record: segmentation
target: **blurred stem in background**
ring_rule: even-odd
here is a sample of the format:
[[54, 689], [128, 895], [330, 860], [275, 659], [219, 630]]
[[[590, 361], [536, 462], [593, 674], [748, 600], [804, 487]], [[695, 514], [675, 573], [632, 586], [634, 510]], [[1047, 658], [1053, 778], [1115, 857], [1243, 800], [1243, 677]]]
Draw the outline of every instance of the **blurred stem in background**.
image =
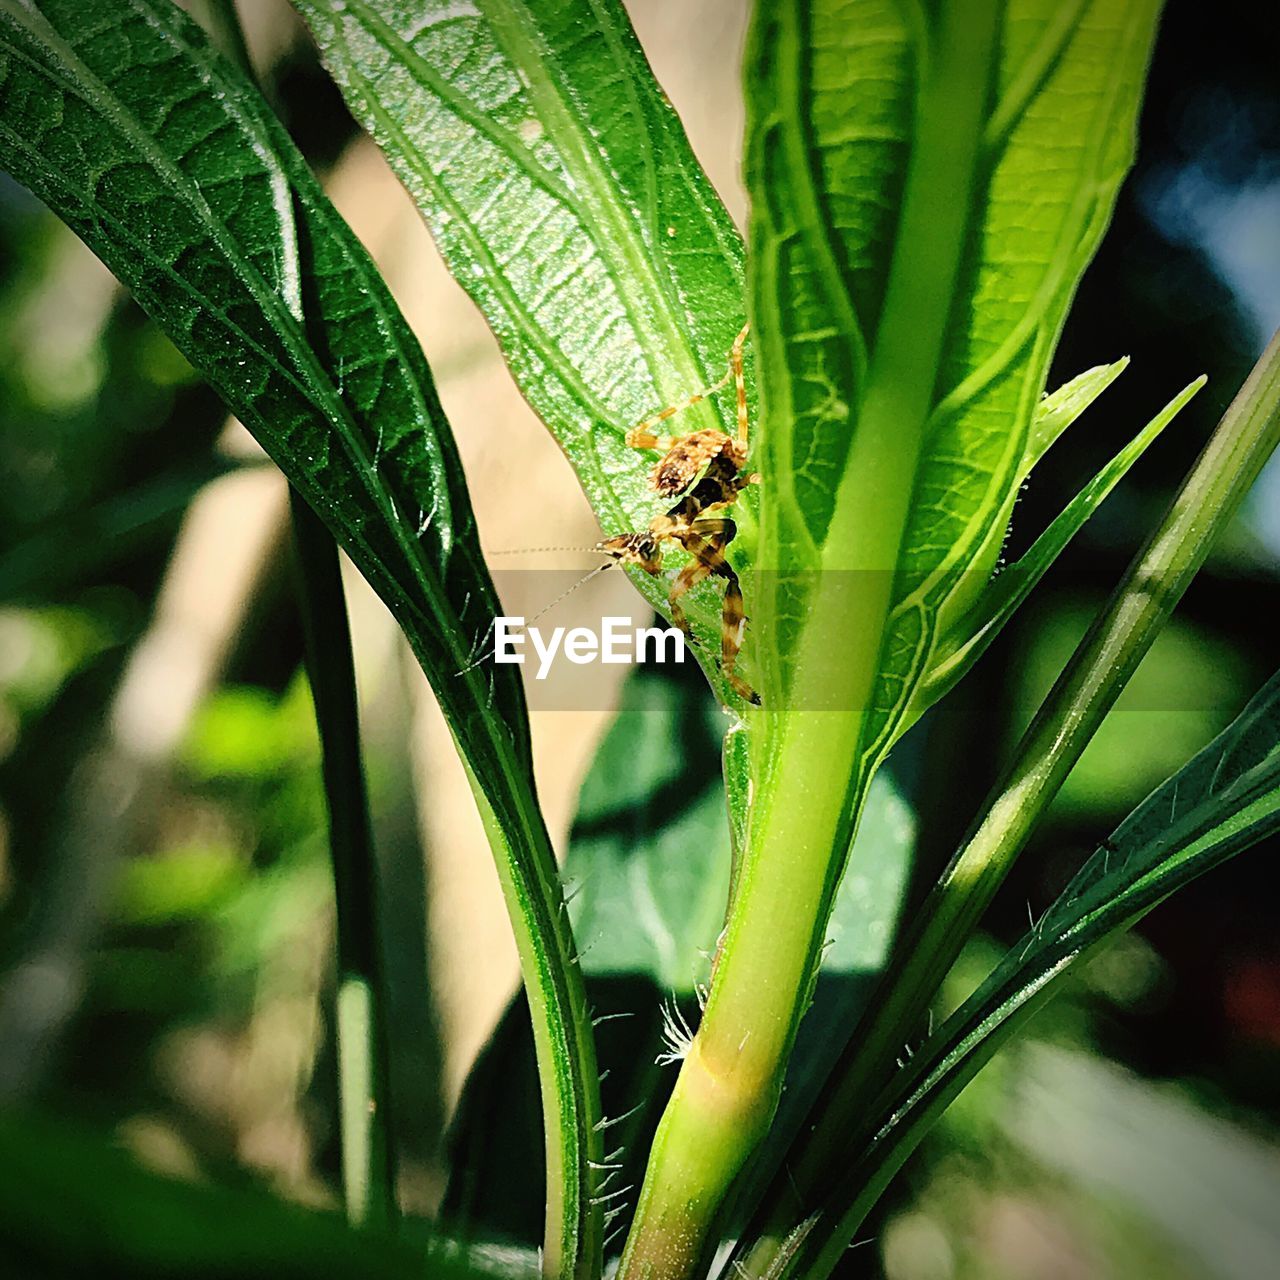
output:
[[[320, 741], [337, 922], [337, 965], [336, 1028], [343, 1197], [348, 1218], [353, 1224], [388, 1223], [396, 1218], [394, 1159], [390, 1142], [386, 981], [380, 950], [378, 879], [360, 737], [357, 689], [348, 615], [337, 546], [324, 524], [295, 490], [290, 489], [290, 509], [299, 582], [298, 599], [305, 637], [306, 661]], [[195, 8], [215, 41], [249, 78], [256, 79], [234, 0], [204, 0]], [[301, 295], [284, 299], [298, 319], [305, 324]], [[299, 247], [291, 243], [284, 252], [296, 255]]]
[[349, 626], [337, 548], [329, 532], [303, 499], [291, 490], [291, 515], [299, 577], [299, 600], [305, 635], [306, 659], [320, 737], [336, 905], [338, 978], [336, 1010], [343, 1187], [348, 1217], [353, 1223], [395, 1219], [395, 1183], [389, 1117], [387, 1005], [378, 904], [378, 878], [361, 751], [356, 687]]

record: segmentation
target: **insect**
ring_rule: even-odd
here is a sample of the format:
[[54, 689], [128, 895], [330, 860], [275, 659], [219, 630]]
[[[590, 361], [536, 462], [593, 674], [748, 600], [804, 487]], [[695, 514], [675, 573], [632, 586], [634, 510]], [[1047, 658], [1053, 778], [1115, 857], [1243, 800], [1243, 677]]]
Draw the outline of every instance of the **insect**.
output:
[[[655, 516], [645, 530], [606, 538], [597, 548], [622, 565], [633, 565], [654, 576], [660, 573], [666, 543], [679, 544], [692, 558], [673, 581], [669, 595], [670, 620], [688, 635], [690, 630], [679, 598], [710, 576], [724, 581], [724, 600], [721, 623], [722, 671], [737, 695], [758, 706], [760, 697], [735, 671], [746, 622], [741, 584], [724, 553], [737, 531], [736, 523], [725, 514], [749, 485], [760, 482], [759, 474], [745, 472], [748, 454], [748, 412], [742, 354], [750, 326], [744, 326], [732, 345], [726, 374], [719, 382], [652, 416], [628, 431], [625, 442], [633, 448], [659, 451], [663, 455], [652, 470], [651, 485], [662, 497], [679, 499], [665, 513]], [[656, 435], [655, 426], [723, 389], [732, 380], [736, 388], [737, 430], [735, 437], [713, 428], [704, 428], [681, 437]]]

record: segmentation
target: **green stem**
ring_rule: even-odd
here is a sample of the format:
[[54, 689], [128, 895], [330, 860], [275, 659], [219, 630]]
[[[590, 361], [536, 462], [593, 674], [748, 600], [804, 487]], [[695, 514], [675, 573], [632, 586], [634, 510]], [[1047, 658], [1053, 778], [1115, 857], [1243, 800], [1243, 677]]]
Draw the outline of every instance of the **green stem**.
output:
[[[337, 959], [336, 1028], [342, 1180], [347, 1219], [354, 1224], [388, 1225], [397, 1219], [394, 1158], [390, 1141], [387, 1004], [380, 945], [378, 875], [360, 741], [357, 687], [338, 548], [323, 522], [291, 487], [290, 508], [308, 672], [320, 740], [337, 920]], [[255, 77], [234, 0], [198, 0], [197, 13], [216, 45], [252, 81]], [[285, 300], [296, 319], [305, 322], [301, 297], [295, 292]], [[286, 256], [298, 257], [291, 224], [284, 228]]]
[[343, 1187], [347, 1216], [354, 1223], [389, 1223], [396, 1218], [394, 1164], [389, 1136], [389, 1114], [387, 1001], [381, 954], [377, 872], [360, 744], [357, 697], [350, 636], [337, 547], [325, 526], [297, 492], [290, 490], [291, 514], [298, 573], [298, 594], [305, 635], [306, 660], [320, 736], [337, 920], [337, 966], [336, 1027]]
[[[592, 1021], [554, 855], [545, 829], [537, 813], [497, 812], [463, 756], [463, 762], [495, 860], [498, 878], [510, 916], [531, 1017], [543, 1113], [547, 1189], [541, 1273], [550, 1280], [597, 1280], [602, 1270], [603, 1218], [600, 1190], [604, 1131]], [[520, 843], [542, 855], [537, 860], [514, 858], [512, 834], [523, 827]]]
[[[949, 1], [940, 6], [934, 47], [920, 84], [916, 141], [909, 164], [885, 307], [821, 566], [833, 576], [858, 574], [857, 610], [850, 610], [848, 593], [819, 586], [811, 596], [793, 667], [797, 702], [816, 696], [835, 710], [767, 706], [752, 728], [769, 755], [756, 765], [747, 843], [702, 1022], [659, 1126], [620, 1273], [623, 1279], [668, 1280], [689, 1275], [707, 1244], [717, 1213], [736, 1175], [770, 1125], [798, 1024], [807, 1003], [834, 891], [855, 828], [866, 781], [859, 767], [864, 720], [873, 697], [894, 577], [934, 390], [952, 292], [968, 229], [967, 215], [990, 87], [997, 32], [998, 0]], [[797, 5], [761, 7], [754, 32], [756, 56], [767, 56], [792, 125], [778, 132], [786, 168], [807, 173], [808, 153], [796, 121], [803, 119], [803, 10]], [[765, 366], [778, 342], [768, 319], [776, 310], [770, 258], [761, 254], [754, 270], [755, 315]], [[763, 485], [761, 561], [768, 565], [770, 485]], [[776, 402], [762, 376], [764, 434]], [[816, 256], [824, 252], [817, 210], [809, 234]], [[833, 678], [831, 652], [845, 655]]]
[[802, 1132], [809, 1135], [786, 1159], [786, 1174], [776, 1177], [757, 1214], [758, 1239], [741, 1274], [770, 1277], [788, 1232], [813, 1202], [863, 1126], [869, 1102], [889, 1076], [903, 1045], [919, 1034], [936, 991], [1036, 825], [1196, 574], [1216, 537], [1233, 516], [1280, 439], [1280, 333], [1272, 341], [1229, 408], [1165, 516], [1082, 641], [1021, 740], [1008, 776], [992, 791], [977, 829], [951, 862], [918, 915], [919, 925], [902, 939], [867, 1020], [850, 1041]]

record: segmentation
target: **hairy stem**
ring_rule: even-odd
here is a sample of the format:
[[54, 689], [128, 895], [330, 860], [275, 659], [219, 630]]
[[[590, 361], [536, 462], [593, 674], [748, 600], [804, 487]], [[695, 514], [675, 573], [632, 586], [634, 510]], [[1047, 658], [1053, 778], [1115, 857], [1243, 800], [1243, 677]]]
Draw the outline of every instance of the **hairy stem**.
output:
[[[867, 779], [858, 770], [863, 727], [879, 668], [880, 650], [925, 427], [932, 404], [948, 309], [967, 230], [967, 214], [995, 50], [997, 0], [949, 1], [940, 8], [935, 49], [920, 83], [916, 144], [911, 157], [883, 315], [821, 568], [857, 576], [861, 587], [855, 611], [845, 592], [815, 588], [796, 647], [793, 706], [765, 706], [752, 729], [768, 743], [755, 766], [748, 836], [705, 1013], [658, 1130], [620, 1274], [662, 1280], [689, 1275], [708, 1242], [716, 1215], [738, 1172], [769, 1126], [799, 1021], [807, 1002], [836, 884], [853, 835]], [[783, 150], [782, 168], [808, 166], [807, 151], [794, 121], [802, 117], [803, 12], [790, 4], [757, 12], [754, 56], [769, 59], [789, 124], [771, 116], [759, 129]], [[785, 396], [771, 394], [777, 292], [766, 217], [755, 224], [754, 318], [761, 341], [763, 432]], [[763, 493], [761, 563], [771, 562], [768, 470]], [[813, 710], [805, 701], [819, 691], [829, 710]], [[832, 651], [845, 654], [832, 690]], [[808, 234], [823, 236], [816, 219]]]

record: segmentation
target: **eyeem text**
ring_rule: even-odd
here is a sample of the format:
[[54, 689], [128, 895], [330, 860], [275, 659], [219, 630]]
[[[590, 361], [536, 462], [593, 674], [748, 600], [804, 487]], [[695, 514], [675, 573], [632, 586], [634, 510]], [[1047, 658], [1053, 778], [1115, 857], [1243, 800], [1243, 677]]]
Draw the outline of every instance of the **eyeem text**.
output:
[[557, 626], [547, 634], [536, 626], [526, 626], [523, 616], [497, 616], [494, 628], [494, 662], [523, 664], [526, 660], [525, 643], [527, 639], [538, 661], [536, 680], [544, 680], [557, 656], [561, 654], [572, 663], [582, 666], [597, 662], [605, 664], [627, 664], [650, 661], [683, 663], [685, 659], [685, 637], [677, 627], [634, 627], [630, 617], [608, 616], [602, 618], [600, 632], [581, 626], [568, 628]]

